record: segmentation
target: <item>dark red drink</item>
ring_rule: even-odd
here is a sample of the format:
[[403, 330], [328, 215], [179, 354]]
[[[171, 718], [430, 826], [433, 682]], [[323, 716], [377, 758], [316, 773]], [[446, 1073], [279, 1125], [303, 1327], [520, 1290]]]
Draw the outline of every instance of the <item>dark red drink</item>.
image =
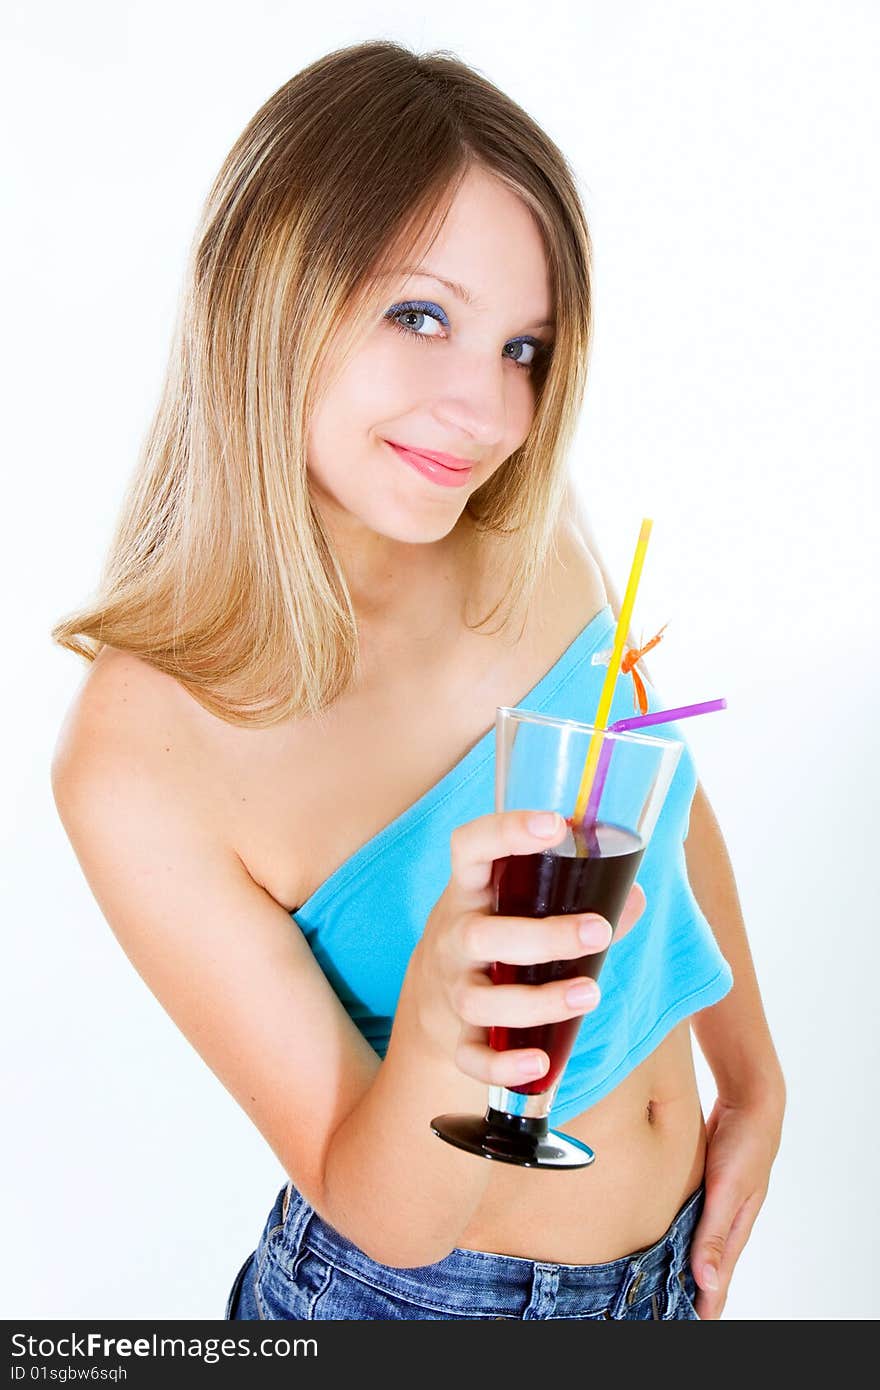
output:
[[[588, 857], [577, 857], [570, 839], [559, 848], [528, 855], [515, 855], [495, 861], [493, 879], [496, 891], [496, 911], [502, 915], [540, 918], [570, 913], [595, 912], [606, 918], [615, 929], [647, 846], [637, 835], [620, 827], [599, 822], [590, 833]], [[489, 1028], [489, 1045], [498, 1050], [538, 1047], [550, 1057], [550, 1069], [536, 1080], [507, 1088], [523, 1095], [540, 1094], [555, 1084], [564, 1069], [585, 1016], [579, 1015], [571, 1019], [523, 1028], [496, 1026]], [[529, 965], [492, 964], [490, 974], [494, 983], [540, 984], [587, 975], [597, 980], [607, 951], [573, 959]]]

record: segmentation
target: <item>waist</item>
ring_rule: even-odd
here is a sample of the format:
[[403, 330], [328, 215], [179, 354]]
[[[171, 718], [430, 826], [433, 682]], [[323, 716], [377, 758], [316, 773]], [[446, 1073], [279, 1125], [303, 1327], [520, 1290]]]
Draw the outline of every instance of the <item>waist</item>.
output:
[[662, 1236], [652, 1244], [613, 1261], [589, 1264], [552, 1263], [456, 1248], [438, 1262], [423, 1267], [394, 1267], [378, 1264], [320, 1217], [291, 1183], [279, 1192], [255, 1255], [260, 1298], [275, 1303], [275, 1316], [293, 1316], [291, 1297], [298, 1301], [296, 1316], [380, 1318], [617, 1319], [697, 1319], [694, 1302], [696, 1289], [689, 1263], [691, 1243], [702, 1210], [704, 1195], [702, 1184], [689, 1195]]
[[557, 1128], [589, 1144], [597, 1154], [591, 1167], [570, 1172], [544, 1172], [495, 1163], [482, 1203], [458, 1242], [458, 1248], [565, 1264], [601, 1264], [645, 1248], [660, 1239], [686, 1200], [701, 1183], [705, 1165], [706, 1133], [693, 1064], [689, 1026], [686, 1020], [671, 1031], [656, 1050], [611, 1093], [587, 1111]]

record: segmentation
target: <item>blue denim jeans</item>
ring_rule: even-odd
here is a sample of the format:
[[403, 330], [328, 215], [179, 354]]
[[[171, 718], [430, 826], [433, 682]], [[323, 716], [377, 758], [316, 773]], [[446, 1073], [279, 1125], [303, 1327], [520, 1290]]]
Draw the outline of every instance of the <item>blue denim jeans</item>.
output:
[[689, 1262], [690, 1245], [705, 1195], [701, 1184], [686, 1201], [665, 1233], [654, 1245], [604, 1264], [563, 1264], [458, 1248], [436, 1263], [414, 1268], [397, 1268], [376, 1263], [320, 1217], [291, 1183], [280, 1190], [255, 1251], [246, 1259], [234, 1282], [225, 1308], [225, 1319], [357, 1320], [512, 1319], [699, 1320], [694, 1305], [696, 1289]]

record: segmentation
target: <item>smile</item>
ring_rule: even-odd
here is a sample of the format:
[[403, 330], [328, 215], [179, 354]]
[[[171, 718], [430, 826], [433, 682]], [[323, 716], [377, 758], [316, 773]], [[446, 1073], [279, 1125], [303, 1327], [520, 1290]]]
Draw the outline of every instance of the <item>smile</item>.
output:
[[427, 479], [443, 487], [462, 487], [469, 481], [473, 472], [473, 466], [449, 467], [427, 456], [405, 448], [390, 441], [385, 441], [398, 457]]

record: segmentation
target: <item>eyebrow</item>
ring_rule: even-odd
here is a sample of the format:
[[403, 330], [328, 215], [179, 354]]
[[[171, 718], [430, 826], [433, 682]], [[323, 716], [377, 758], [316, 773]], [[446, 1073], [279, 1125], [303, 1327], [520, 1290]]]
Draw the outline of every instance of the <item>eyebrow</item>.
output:
[[[409, 267], [403, 266], [396, 273], [409, 275], [414, 277], [432, 279], [448, 288], [454, 295], [467, 305], [473, 305], [474, 298], [467, 288], [458, 282], [450, 280], [424, 268]], [[555, 328], [555, 321], [550, 319], [530, 324], [531, 328]]]

